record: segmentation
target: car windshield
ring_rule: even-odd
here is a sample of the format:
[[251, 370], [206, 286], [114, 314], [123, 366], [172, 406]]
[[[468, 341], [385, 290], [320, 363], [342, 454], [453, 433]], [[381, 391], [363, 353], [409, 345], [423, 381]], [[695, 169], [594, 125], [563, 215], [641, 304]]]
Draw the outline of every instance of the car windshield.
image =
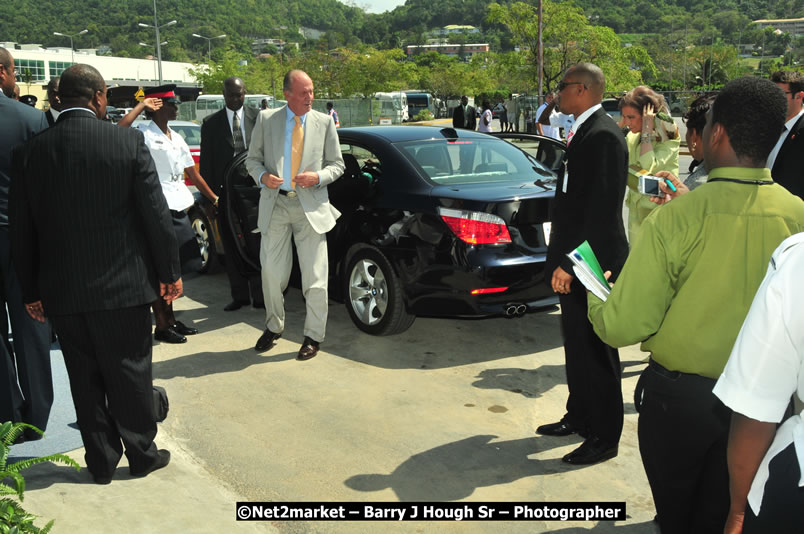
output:
[[550, 181], [555, 179], [555, 175], [536, 159], [506, 141], [491, 138], [486, 139], [422, 140], [395, 144], [406, 157], [420, 168], [425, 176], [437, 185], [452, 185], [476, 183], [491, 183], [533, 181]]
[[169, 124], [170, 128], [180, 134], [188, 145], [201, 145], [201, 130], [200, 126], [194, 125], [181, 125]]

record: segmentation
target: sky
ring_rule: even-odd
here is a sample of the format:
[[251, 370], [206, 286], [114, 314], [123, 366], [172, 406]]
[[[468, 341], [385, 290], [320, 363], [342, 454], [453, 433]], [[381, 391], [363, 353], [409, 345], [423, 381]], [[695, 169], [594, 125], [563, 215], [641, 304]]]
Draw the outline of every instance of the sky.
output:
[[381, 13], [392, 10], [396, 7], [404, 4], [406, 0], [348, 0], [346, 1], [340, 0], [347, 5], [353, 5], [361, 8], [370, 13]]

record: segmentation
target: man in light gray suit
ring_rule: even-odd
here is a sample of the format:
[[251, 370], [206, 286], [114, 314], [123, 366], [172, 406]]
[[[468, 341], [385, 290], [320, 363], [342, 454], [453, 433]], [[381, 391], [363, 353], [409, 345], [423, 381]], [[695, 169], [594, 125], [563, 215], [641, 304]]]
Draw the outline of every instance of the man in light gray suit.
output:
[[258, 226], [261, 233], [261, 247], [262, 285], [266, 310], [266, 328], [254, 347], [259, 351], [269, 350], [285, 329], [285, 317], [283, 291], [287, 286], [292, 264], [291, 235], [295, 242], [302, 275], [302, 288], [306, 304], [304, 340], [297, 357], [300, 361], [311, 359], [318, 353], [320, 343], [324, 340], [328, 307], [328, 263], [326, 233], [333, 228], [340, 214], [329, 202], [327, 186], [343, 175], [345, 167], [334, 122], [328, 115], [312, 110], [314, 96], [312, 79], [302, 70], [292, 70], [285, 75], [283, 89], [287, 106], [274, 110], [262, 110], [253, 130], [246, 165], [250, 174], [262, 188], [259, 207]]

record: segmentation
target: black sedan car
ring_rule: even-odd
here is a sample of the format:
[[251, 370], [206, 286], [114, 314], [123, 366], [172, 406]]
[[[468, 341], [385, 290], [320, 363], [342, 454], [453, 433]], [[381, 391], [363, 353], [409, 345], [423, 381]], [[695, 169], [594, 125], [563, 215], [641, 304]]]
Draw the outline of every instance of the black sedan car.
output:
[[[420, 126], [379, 126], [338, 130], [346, 168], [344, 175], [328, 187], [331, 203], [343, 214], [328, 236], [331, 297], [343, 301], [356, 327], [373, 335], [388, 335], [405, 331], [417, 316], [517, 316], [558, 303], [544, 269], [550, 227], [550, 214], [557, 173], [563, 171], [564, 144], [541, 136], [509, 133], [493, 136], [465, 130]], [[245, 170], [243, 153], [231, 162], [224, 179], [230, 225], [238, 250], [239, 267], [246, 275], [259, 271], [260, 234], [256, 228], [260, 190]]]

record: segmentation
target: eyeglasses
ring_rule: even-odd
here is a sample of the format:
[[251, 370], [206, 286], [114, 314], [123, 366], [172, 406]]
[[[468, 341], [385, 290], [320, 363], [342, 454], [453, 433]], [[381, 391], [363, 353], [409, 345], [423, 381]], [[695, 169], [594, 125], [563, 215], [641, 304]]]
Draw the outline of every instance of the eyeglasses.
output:
[[585, 86], [584, 82], [565, 82], [563, 81], [558, 83], [557, 87], [557, 91], [559, 92], [563, 91], [567, 86], [574, 85], [578, 84], [583, 85]]

